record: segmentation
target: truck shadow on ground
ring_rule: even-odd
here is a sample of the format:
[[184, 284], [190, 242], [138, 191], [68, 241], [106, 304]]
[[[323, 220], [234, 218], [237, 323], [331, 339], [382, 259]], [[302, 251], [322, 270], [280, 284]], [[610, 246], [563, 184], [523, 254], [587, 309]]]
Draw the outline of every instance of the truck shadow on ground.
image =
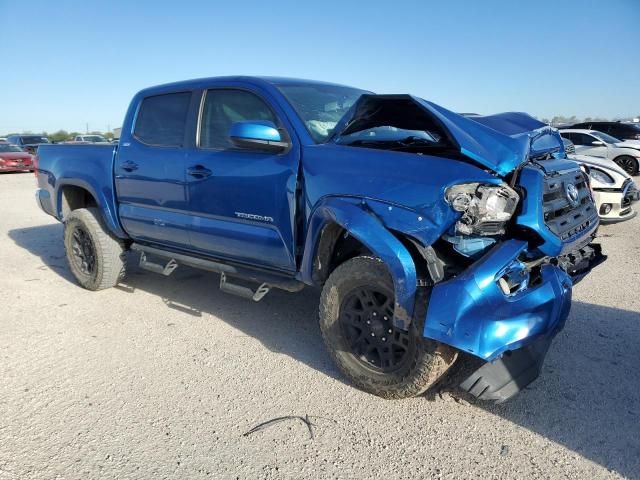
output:
[[[566, 447], [592, 461], [628, 477], [640, 477], [640, 355], [637, 343], [640, 338], [640, 313], [574, 301], [566, 327], [553, 343], [540, 378], [518, 396], [503, 405], [489, 405], [476, 401], [468, 408], [481, 408]], [[324, 350], [317, 325], [318, 289], [307, 289], [295, 294], [274, 290], [258, 303], [231, 296], [218, 290], [219, 275], [180, 266], [169, 278], [140, 270], [137, 266], [137, 257], [131, 253], [129, 259], [132, 266], [126, 279], [117, 288], [128, 295], [140, 290], [159, 296], [167, 307], [181, 314], [171, 318], [172, 323], [211, 314], [238, 330], [240, 335], [254, 338], [271, 351], [285, 354], [333, 378], [344, 381]], [[73, 278], [67, 267], [61, 240], [62, 226], [55, 224], [13, 230], [8, 233], [16, 244], [42, 259], [43, 263], [67, 281], [73, 282]], [[585, 285], [576, 286], [578, 294]], [[439, 397], [433, 394], [426, 399]]]

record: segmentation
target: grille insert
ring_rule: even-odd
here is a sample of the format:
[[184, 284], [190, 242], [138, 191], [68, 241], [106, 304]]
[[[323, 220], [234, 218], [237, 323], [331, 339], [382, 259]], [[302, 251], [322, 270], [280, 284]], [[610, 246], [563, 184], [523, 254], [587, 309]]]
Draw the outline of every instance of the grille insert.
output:
[[[591, 198], [585, 175], [579, 170], [574, 170], [550, 177], [546, 177], [544, 183], [543, 202], [544, 222], [553, 233], [563, 240], [569, 239], [580, 232], [590, 227], [597, 218], [597, 213]], [[571, 193], [577, 192], [576, 198], [571, 198]], [[569, 186], [574, 185], [575, 191]]]

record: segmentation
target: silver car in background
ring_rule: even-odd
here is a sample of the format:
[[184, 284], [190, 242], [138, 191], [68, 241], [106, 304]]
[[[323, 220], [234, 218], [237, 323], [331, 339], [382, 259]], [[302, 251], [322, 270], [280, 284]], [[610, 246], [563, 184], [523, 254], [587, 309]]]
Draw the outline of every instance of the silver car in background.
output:
[[640, 168], [640, 150], [634, 145], [629, 144], [609, 135], [595, 130], [577, 129], [560, 129], [559, 132], [562, 137], [572, 142], [575, 146], [575, 153], [579, 155], [584, 155], [605, 158], [614, 162], [628, 174], [632, 176], [638, 175]]
[[637, 213], [631, 205], [640, 199], [640, 192], [633, 180], [625, 171], [612, 161], [604, 158], [577, 154], [574, 146], [568, 139], [563, 139], [568, 158], [578, 162], [589, 175], [591, 188], [598, 211], [602, 223], [609, 223], [625, 221], [635, 217]]

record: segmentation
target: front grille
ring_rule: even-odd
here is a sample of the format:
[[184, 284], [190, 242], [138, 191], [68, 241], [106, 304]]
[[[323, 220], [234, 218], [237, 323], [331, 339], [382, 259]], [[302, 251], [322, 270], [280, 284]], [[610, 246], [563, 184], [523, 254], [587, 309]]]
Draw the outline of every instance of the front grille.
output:
[[[544, 185], [543, 204], [544, 220], [549, 229], [557, 236], [563, 240], [568, 239], [589, 227], [597, 218], [597, 213], [591, 197], [585, 176], [580, 170], [573, 170], [545, 178]], [[572, 203], [567, 187], [572, 184], [577, 191], [577, 196]], [[574, 190], [569, 187], [570, 191]]]

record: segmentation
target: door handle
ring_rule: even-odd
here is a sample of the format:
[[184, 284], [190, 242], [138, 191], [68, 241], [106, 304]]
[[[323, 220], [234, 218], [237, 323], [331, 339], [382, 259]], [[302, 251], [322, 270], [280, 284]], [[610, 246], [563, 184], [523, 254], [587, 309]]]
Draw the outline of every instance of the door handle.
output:
[[128, 172], [130, 172], [134, 171], [138, 169], [138, 165], [134, 162], [130, 161], [125, 161], [121, 166], [122, 169]]
[[212, 175], [213, 173], [212, 171], [206, 168], [201, 165], [197, 165], [195, 166], [187, 169], [187, 173], [191, 176], [199, 179], [206, 178]]

